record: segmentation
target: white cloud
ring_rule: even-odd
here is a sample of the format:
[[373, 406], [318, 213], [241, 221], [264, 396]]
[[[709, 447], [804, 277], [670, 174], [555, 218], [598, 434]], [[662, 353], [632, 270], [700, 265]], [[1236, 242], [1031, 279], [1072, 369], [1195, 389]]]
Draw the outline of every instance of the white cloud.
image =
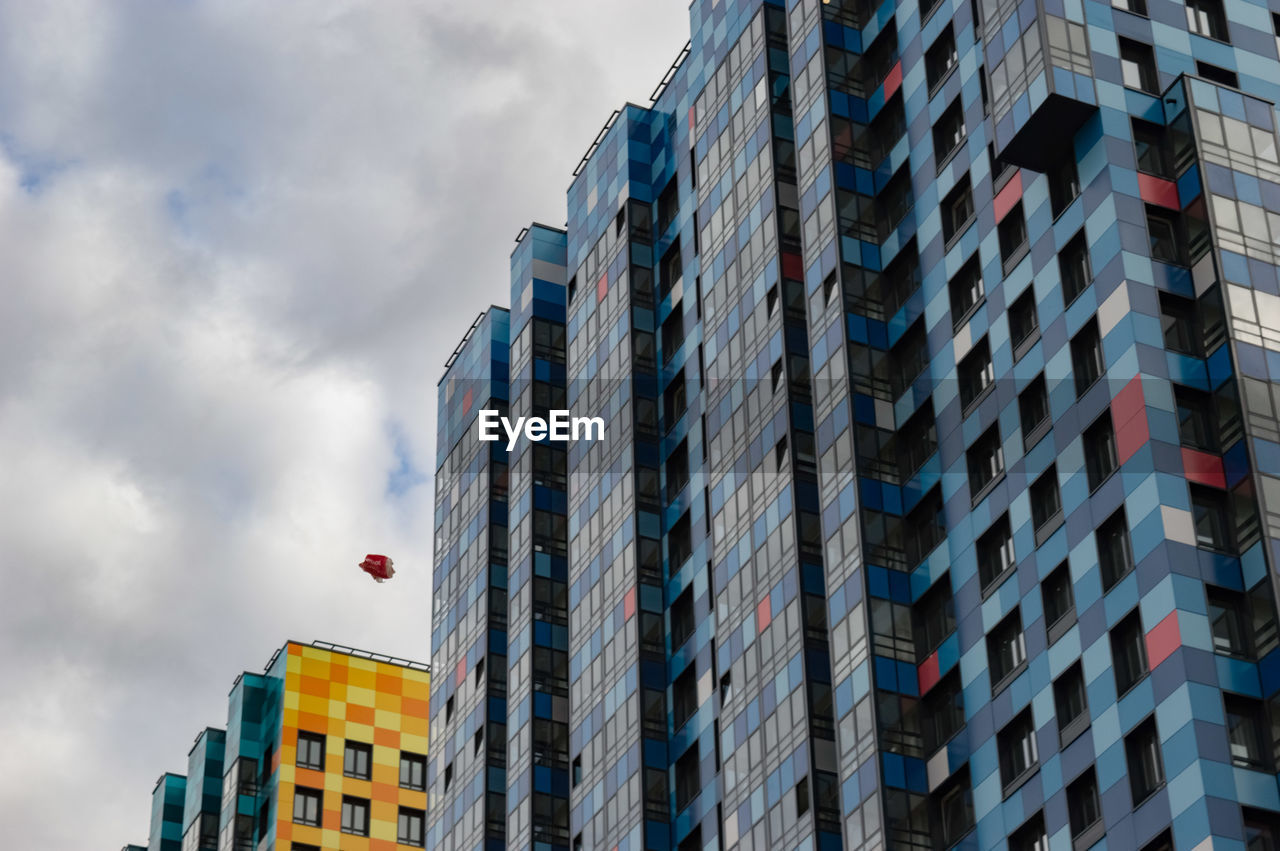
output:
[[[530, 220], [562, 222], [569, 173], [609, 112], [624, 100], [643, 101], [688, 35], [684, 2], [447, 4], [436, 2], [65, 2], [0, 5], [0, 239], [5, 298], [0, 320], [0, 543], [0, 649], [5, 683], [0, 692], [0, 823], [14, 848], [114, 847], [146, 837], [152, 782], [164, 770], [184, 771], [186, 750], [200, 727], [225, 723], [226, 694], [237, 671], [259, 668], [284, 640], [320, 638], [423, 660], [428, 651], [435, 388], [442, 363], [478, 310], [507, 300], [510, 239]], [[397, 579], [376, 586], [354, 566], [371, 550], [396, 557]]]

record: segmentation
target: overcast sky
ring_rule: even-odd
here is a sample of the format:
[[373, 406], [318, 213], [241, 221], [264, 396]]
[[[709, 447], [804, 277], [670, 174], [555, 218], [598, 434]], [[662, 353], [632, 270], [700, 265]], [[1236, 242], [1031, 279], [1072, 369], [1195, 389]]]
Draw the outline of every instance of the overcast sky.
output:
[[[685, 0], [548, 0], [474, 3], [439, 0], [349, 2], [0, 0], [0, 647], [0, 819], [6, 848], [111, 849], [146, 840], [152, 785], [162, 771], [185, 772], [187, 752], [198, 729], [226, 724], [226, 695], [237, 672], [259, 669], [286, 639], [322, 639], [421, 660], [428, 660], [436, 383], [443, 363], [478, 311], [508, 301], [508, 259], [517, 231], [532, 220], [561, 225], [570, 173], [611, 110], [627, 99], [643, 104], [689, 35]], [[396, 560], [397, 578], [378, 586], [355, 567], [366, 552], [386, 552]]]

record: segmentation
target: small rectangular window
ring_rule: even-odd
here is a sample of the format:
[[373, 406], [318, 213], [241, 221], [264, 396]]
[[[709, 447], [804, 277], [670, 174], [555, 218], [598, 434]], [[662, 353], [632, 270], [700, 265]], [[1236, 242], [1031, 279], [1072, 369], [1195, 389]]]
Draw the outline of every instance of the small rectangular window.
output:
[[923, 659], [933, 652], [955, 629], [954, 605], [951, 590], [950, 577], [949, 573], [939, 578], [927, 592], [912, 606], [917, 658]]
[[1147, 675], [1148, 671], [1145, 644], [1145, 638], [1138, 611], [1136, 609], [1111, 630], [1110, 635], [1114, 671], [1118, 694], [1122, 696]]
[[1050, 413], [1046, 382], [1043, 373], [1028, 384], [1019, 395], [1018, 400], [1021, 429], [1023, 435], [1024, 449], [1029, 449], [1039, 441], [1051, 428]]
[[997, 735], [1002, 783], [1006, 797], [1031, 773], [1038, 767], [1038, 754], [1036, 742], [1036, 732], [1030, 706], [1004, 728]]
[[1082, 229], [1064, 246], [1058, 257], [1064, 300], [1065, 304], [1070, 305], [1092, 282], [1092, 273], [1085, 231]]
[[1102, 813], [1095, 770], [1091, 767], [1067, 787], [1067, 800], [1070, 829], [1075, 847], [1081, 849], [1090, 847], [1103, 833]]
[[975, 253], [948, 283], [951, 305], [953, 329], [958, 329], [973, 313], [984, 300], [985, 294], [981, 269], [977, 253]]
[[1051, 205], [1051, 213], [1054, 219], [1061, 215], [1081, 191], [1076, 163], [1073, 154], [1069, 153], [1061, 163], [1048, 173]]
[[967, 462], [971, 497], [976, 503], [985, 495], [987, 489], [1004, 475], [1004, 457], [997, 423], [979, 438], [967, 451]]
[[1041, 584], [1046, 627], [1050, 644], [1061, 636], [1075, 621], [1075, 610], [1072, 586], [1068, 563], [1064, 562], [1049, 574]]
[[1130, 12], [1134, 14], [1146, 17], [1147, 13], [1146, 0], [1111, 0], [1111, 5], [1115, 8]]
[[1233, 694], [1224, 694], [1225, 719], [1228, 735], [1231, 763], [1237, 767], [1262, 771], [1270, 771], [1272, 745], [1268, 740], [1268, 727], [1265, 720], [1266, 715], [1261, 702]]
[[965, 230], [974, 216], [974, 209], [969, 178], [967, 174], [948, 194], [943, 200], [941, 206], [944, 243], [950, 244], [953, 239]]
[[1192, 483], [1189, 487], [1190, 492], [1193, 522], [1198, 546], [1223, 552], [1233, 552], [1231, 512], [1226, 492]]
[[1063, 512], [1055, 465], [1051, 467], [1037, 479], [1029, 488], [1033, 524], [1037, 546], [1043, 543], [1057, 529], [1063, 524]]
[[1183, 246], [1177, 219], [1173, 214], [1157, 207], [1146, 205], [1146, 214], [1151, 258], [1163, 262], [1178, 265], [1185, 265]]
[[926, 79], [929, 92], [932, 93], [958, 63], [958, 54], [952, 24], [948, 23], [926, 52], [925, 60], [926, 70]]
[[1227, 26], [1227, 21], [1222, 0], [1186, 0], [1185, 11], [1189, 31], [1206, 37], [1225, 42], [1229, 41]]
[[1086, 430], [1082, 437], [1086, 464], [1087, 481], [1091, 493], [1097, 490], [1118, 468], [1118, 457], [1112, 420], [1108, 410]]
[[1197, 329], [1197, 302], [1193, 299], [1189, 299], [1162, 292], [1159, 296], [1163, 334], [1165, 347], [1172, 351], [1197, 357], [1203, 356], [1200, 333]]
[[1087, 696], [1081, 663], [1077, 662], [1061, 675], [1054, 683], [1055, 706], [1061, 747], [1065, 747], [1089, 727]]
[[1070, 347], [1077, 399], [1081, 397], [1105, 373], [1105, 364], [1100, 334], [1096, 319], [1089, 321], [1071, 340]]
[[1133, 569], [1134, 563], [1125, 513], [1121, 507], [1098, 527], [1095, 534], [1104, 593], [1108, 591]]
[[326, 737], [323, 735], [299, 730], [297, 744], [297, 756], [296, 763], [298, 767], [324, 771], [324, 758]]
[[425, 812], [421, 810], [404, 807], [400, 807], [398, 817], [397, 843], [417, 847], [424, 847], [424, 832]]
[[1170, 162], [1165, 130], [1163, 126], [1132, 118], [1132, 127], [1138, 170], [1161, 177], [1169, 178], [1173, 176]]
[[371, 778], [371, 745], [364, 743], [346, 741], [344, 751], [344, 776], [367, 780]]
[[1245, 658], [1252, 658], [1250, 615], [1246, 597], [1238, 592], [1212, 586], [1206, 586], [1207, 608], [1215, 652], [1220, 654]]
[[1014, 675], [1020, 672], [1026, 661], [1025, 643], [1019, 611], [1016, 609], [992, 630], [987, 639], [990, 675], [993, 695], [1002, 689]]
[[400, 759], [399, 785], [404, 788], [418, 790], [425, 790], [426, 758], [422, 755], [401, 752]]
[[1163, 766], [1154, 715], [1135, 728], [1125, 739], [1126, 752], [1133, 804], [1135, 808], [1158, 789], [1164, 782]]
[[1049, 851], [1049, 847], [1043, 814], [1041, 811], [1035, 815], [1009, 837], [1009, 851]]
[[1180, 443], [1184, 446], [1207, 452], [1218, 452], [1217, 430], [1213, 399], [1210, 394], [1182, 385], [1174, 384], [1174, 398], [1178, 422]]
[[1025, 217], [1021, 201], [1000, 221], [997, 227], [1002, 263], [1006, 271], [1024, 255], [1028, 237]]
[[958, 364], [958, 371], [962, 410], [966, 415], [973, 406], [994, 383], [994, 370], [987, 338], [983, 337]]
[[1013, 348], [1015, 361], [1027, 352], [1039, 338], [1038, 314], [1036, 309], [1034, 287], [1029, 285], [1010, 305], [1008, 311], [1008, 318], [1011, 344]]
[[1140, 90], [1153, 94], [1160, 94], [1154, 53], [1150, 45], [1123, 38], [1119, 38], [1119, 48], [1123, 83], [1126, 87]]
[[957, 666], [935, 686], [927, 692], [922, 701], [926, 752], [932, 754], [949, 741], [965, 724], [962, 690]]
[[350, 796], [344, 796], [342, 801], [341, 822], [341, 832], [364, 836], [369, 836], [369, 800]]
[[321, 790], [299, 787], [295, 787], [294, 797], [293, 822], [300, 825], [319, 826], [321, 821], [323, 794]]
[[963, 143], [966, 136], [966, 130], [963, 109], [958, 97], [943, 113], [933, 128], [933, 137], [935, 153], [935, 159], [939, 169]]

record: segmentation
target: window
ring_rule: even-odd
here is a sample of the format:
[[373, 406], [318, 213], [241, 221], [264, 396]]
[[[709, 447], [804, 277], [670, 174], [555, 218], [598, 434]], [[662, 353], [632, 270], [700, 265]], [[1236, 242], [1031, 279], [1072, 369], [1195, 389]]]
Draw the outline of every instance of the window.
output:
[[985, 336], [958, 364], [962, 410], [967, 414], [974, 403], [992, 386], [994, 379], [994, 371], [988, 341]]
[[1036, 814], [1009, 837], [1009, 851], [1049, 851], [1049, 845], [1042, 811]]
[[445, 721], [446, 725], [451, 722], [454, 711], [454, 697], [450, 696], [446, 701], [445, 710]]
[[1166, 830], [1149, 842], [1143, 847], [1141, 851], [1174, 851], [1171, 831]]
[[928, 90], [931, 94], [958, 63], [958, 54], [952, 24], [949, 23], [929, 48], [925, 55], [926, 74]]
[[1132, 118], [1132, 129], [1137, 159], [1138, 170], [1147, 173], [1170, 179], [1173, 175], [1166, 143], [1165, 129], [1161, 126]]
[[1080, 188], [1077, 167], [1073, 153], [1069, 152], [1062, 162], [1048, 173], [1052, 216], [1055, 220], [1071, 203], [1080, 193]]
[[689, 480], [689, 460], [687, 438], [679, 443], [666, 460], [666, 493], [668, 502], [674, 502]]
[[1250, 617], [1246, 598], [1241, 593], [1206, 585], [1207, 610], [1212, 634], [1215, 653], [1246, 658], [1252, 658]]
[[1077, 399], [1081, 396], [1104, 374], [1105, 366], [1100, 335], [1096, 319], [1092, 319], [1072, 339], [1070, 344]]
[[914, 568], [946, 538], [944, 507], [939, 486], [934, 486], [907, 515], [905, 533], [905, 549], [908, 565]]
[[1056, 472], [1056, 467], [1051, 466], [1044, 474], [1031, 485], [1029, 492], [1037, 546], [1043, 543], [1063, 522], [1063, 514]]
[[1018, 401], [1021, 429], [1023, 436], [1024, 448], [1029, 449], [1050, 430], [1051, 425], [1046, 383], [1043, 373], [1036, 378], [1019, 394]]
[[701, 788], [698, 746], [696, 742], [676, 761], [676, 802], [678, 810], [683, 810], [694, 800]]
[[1004, 475], [1003, 453], [997, 422], [967, 450], [967, 462], [971, 495], [975, 503], [981, 499], [989, 488]]
[[1197, 546], [1227, 552], [1232, 551], [1230, 520], [1230, 511], [1226, 492], [1194, 484], [1189, 485], [1194, 526]]
[[1111, 630], [1110, 637], [1113, 659], [1113, 666], [1119, 695], [1123, 695], [1148, 674], [1144, 635], [1138, 611], [1136, 609]]
[[364, 836], [368, 836], [369, 826], [369, 800], [350, 796], [344, 796], [342, 801], [341, 822], [341, 832]]
[[672, 691], [674, 710], [674, 726], [678, 731], [684, 724], [698, 709], [698, 698], [697, 679], [695, 669], [696, 665], [691, 663], [674, 681]]
[[1174, 384], [1174, 396], [1177, 415], [1180, 441], [1183, 446], [1209, 452], [1218, 452], [1217, 434], [1212, 396], [1202, 391]]
[[967, 768], [960, 771], [935, 793], [938, 821], [943, 845], [949, 847], [957, 843], [973, 826], [973, 812], [971, 790]]
[[678, 648], [685, 643], [695, 630], [696, 622], [694, 611], [693, 589], [691, 585], [681, 593], [672, 604], [670, 609], [672, 648]]
[[1147, 9], [1145, 0], [1112, 0], [1111, 5], [1116, 8], [1146, 17], [1147, 13]]
[[969, 178], [967, 174], [951, 191], [943, 200], [941, 206], [944, 243], [948, 244], [965, 229], [974, 216], [974, 209]]
[[1086, 469], [1089, 488], [1091, 493], [1097, 490], [1111, 475], [1118, 468], [1118, 458], [1112, 421], [1108, 410], [1086, 430], [1083, 436], [1083, 447], [1086, 460]]
[[[664, 392], [664, 412], [669, 429], [682, 416], [686, 408], [686, 392], [684, 374], [683, 369], [673, 379]], [[777, 386], [781, 378], [781, 363], [775, 364], [774, 375], [774, 392], [777, 392]]]
[[1054, 683], [1055, 708], [1060, 738], [1061, 747], [1065, 747], [1082, 733], [1090, 725], [1085, 684], [1081, 662], [1076, 662], [1061, 675]]
[[1177, 265], [1184, 265], [1181, 241], [1178, 234], [1177, 220], [1174, 215], [1159, 208], [1147, 204], [1146, 211], [1151, 259]]
[[424, 828], [425, 815], [424, 811], [404, 807], [400, 807], [398, 818], [397, 843], [418, 847], [424, 847]]
[[371, 778], [371, 746], [365, 743], [353, 742], [348, 741], [345, 746], [344, 753], [344, 775], [367, 780]]
[[1069, 820], [1074, 848], [1080, 851], [1089, 847], [1103, 835], [1102, 815], [1095, 770], [1091, 767], [1067, 787], [1067, 797]]
[[1002, 261], [1006, 270], [1022, 256], [1027, 243], [1027, 229], [1022, 205], [1020, 201], [999, 223], [997, 227]]
[[926, 752], [931, 754], [948, 742], [964, 725], [963, 697], [957, 666], [935, 686], [927, 692], [922, 701]]
[[966, 132], [963, 110], [959, 97], [946, 109], [933, 128], [933, 137], [936, 163], [940, 169], [965, 140]]
[[662, 325], [661, 332], [661, 339], [663, 350], [663, 363], [667, 364], [678, 350], [685, 339], [682, 305], [678, 302]]
[[1015, 608], [1013, 612], [997, 625], [987, 637], [989, 664], [993, 695], [1002, 689], [1025, 666], [1026, 660], [1024, 639], [1019, 611]]
[[1155, 719], [1152, 715], [1139, 725], [1126, 737], [1125, 744], [1133, 803], [1135, 807], [1148, 798], [1164, 783], [1164, 776]]
[[665, 298], [682, 279], [682, 264], [680, 240], [677, 236], [672, 245], [664, 255], [660, 264], [660, 297]]
[[949, 574], [944, 574], [912, 607], [914, 618], [917, 659], [923, 659], [933, 652], [955, 629], [954, 607]]
[[1270, 744], [1267, 740], [1265, 716], [1262, 704], [1258, 701], [1232, 694], [1224, 694], [1225, 718], [1232, 764], [1238, 767], [1266, 771], [1270, 769]]
[[1163, 332], [1165, 347], [1172, 351], [1198, 357], [1203, 356], [1203, 350], [1200, 344], [1200, 336], [1197, 330], [1197, 305], [1195, 300], [1180, 297], [1161, 292], [1159, 297]]
[[976, 548], [980, 579], [983, 593], [988, 591], [1015, 566], [1014, 546], [1011, 531], [1011, 525], [1007, 514], [1000, 517], [992, 526], [977, 539]]
[[950, 295], [953, 329], [959, 328], [984, 300], [984, 285], [977, 253], [975, 253], [949, 282], [948, 286]]
[[1280, 822], [1273, 813], [1259, 810], [1243, 809], [1244, 823], [1244, 838], [1246, 851], [1277, 851], [1280, 847]]
[[1280, 53], [1280, 14], [1272, 13], [1273, 31], [1275, 33], [1276, 39], [1277, 52]]
[[1229, 41], [1227, 27], [1227, 21], [1221, 0], [1186, 0], [1185, 10], [1188, 28], [1190, 32], [1220, 41]]
[[1131, 546], [1124, 509], [1120, 508], [1099, 526], [1095, 534], [1104, 593], [1114, 587], [1134, 566]]
[[321, 822], [322, 804], [322, 791], [301, 787], [296, 787], [294, 797], [293, 822], [300, 825], [319, 826]]
[[1158, 80], [1154, 54], [1151, 46], [1124, 38], [1119, 38], [1119, 48], [1123, 83], [1127, 87], [1144, 91], [1153, 94], [1159, 94]]
[[400, 758], [399, 786], [420, 791], [426, 788], [425, 778], [426, 760], [425, 756], [411, 753], [401, 753]]
[[1016, 360], [1026, 353], [1039, 338], [1038, 318], [1035, 303], [1034, 286], [1029, 286], [1013, 301], [1008, 310], [1008, 318], [1011, 342]]
[[1058, 257], [1059, 266], [1065, 304], [1070, 305], [1092, 282], [1092, 273], [1085, 231], [1082, 229], [1064, 246]]
[[1071, 580], [1068, 563], [1064, 562], [1049, 574], [1041, 585], [1046, 627], [1050, 644], [1061, 636], [1075, 621], [1075, 611]]
[[1035, 729], [1031, 708], [1028, 707], [998, 733], [998, 744], [1002, 784], [1006, 798], [1037, 766], [1038, 760]]
[[296, 763], [298, 767], [323, 771], [326, 736], [309, 732], [299, 731], [297, 743], [297, 756]]

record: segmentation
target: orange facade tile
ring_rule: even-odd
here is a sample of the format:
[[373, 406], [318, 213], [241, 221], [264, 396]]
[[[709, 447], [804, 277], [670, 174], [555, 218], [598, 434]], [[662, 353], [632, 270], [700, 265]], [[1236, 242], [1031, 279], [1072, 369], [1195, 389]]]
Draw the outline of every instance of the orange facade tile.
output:
[[346, 720], [356, 723], [373, 726], [375, 717], [375, 709], [372, 707], [367, 707], [351, 703], [346, 703]]
[[382, 745], [394, 748], [399, 748], [401, 734], [399, 730], [392, 730], [380, 727], [376, 727], [374, 731], [374, 743], [378, 745]]

